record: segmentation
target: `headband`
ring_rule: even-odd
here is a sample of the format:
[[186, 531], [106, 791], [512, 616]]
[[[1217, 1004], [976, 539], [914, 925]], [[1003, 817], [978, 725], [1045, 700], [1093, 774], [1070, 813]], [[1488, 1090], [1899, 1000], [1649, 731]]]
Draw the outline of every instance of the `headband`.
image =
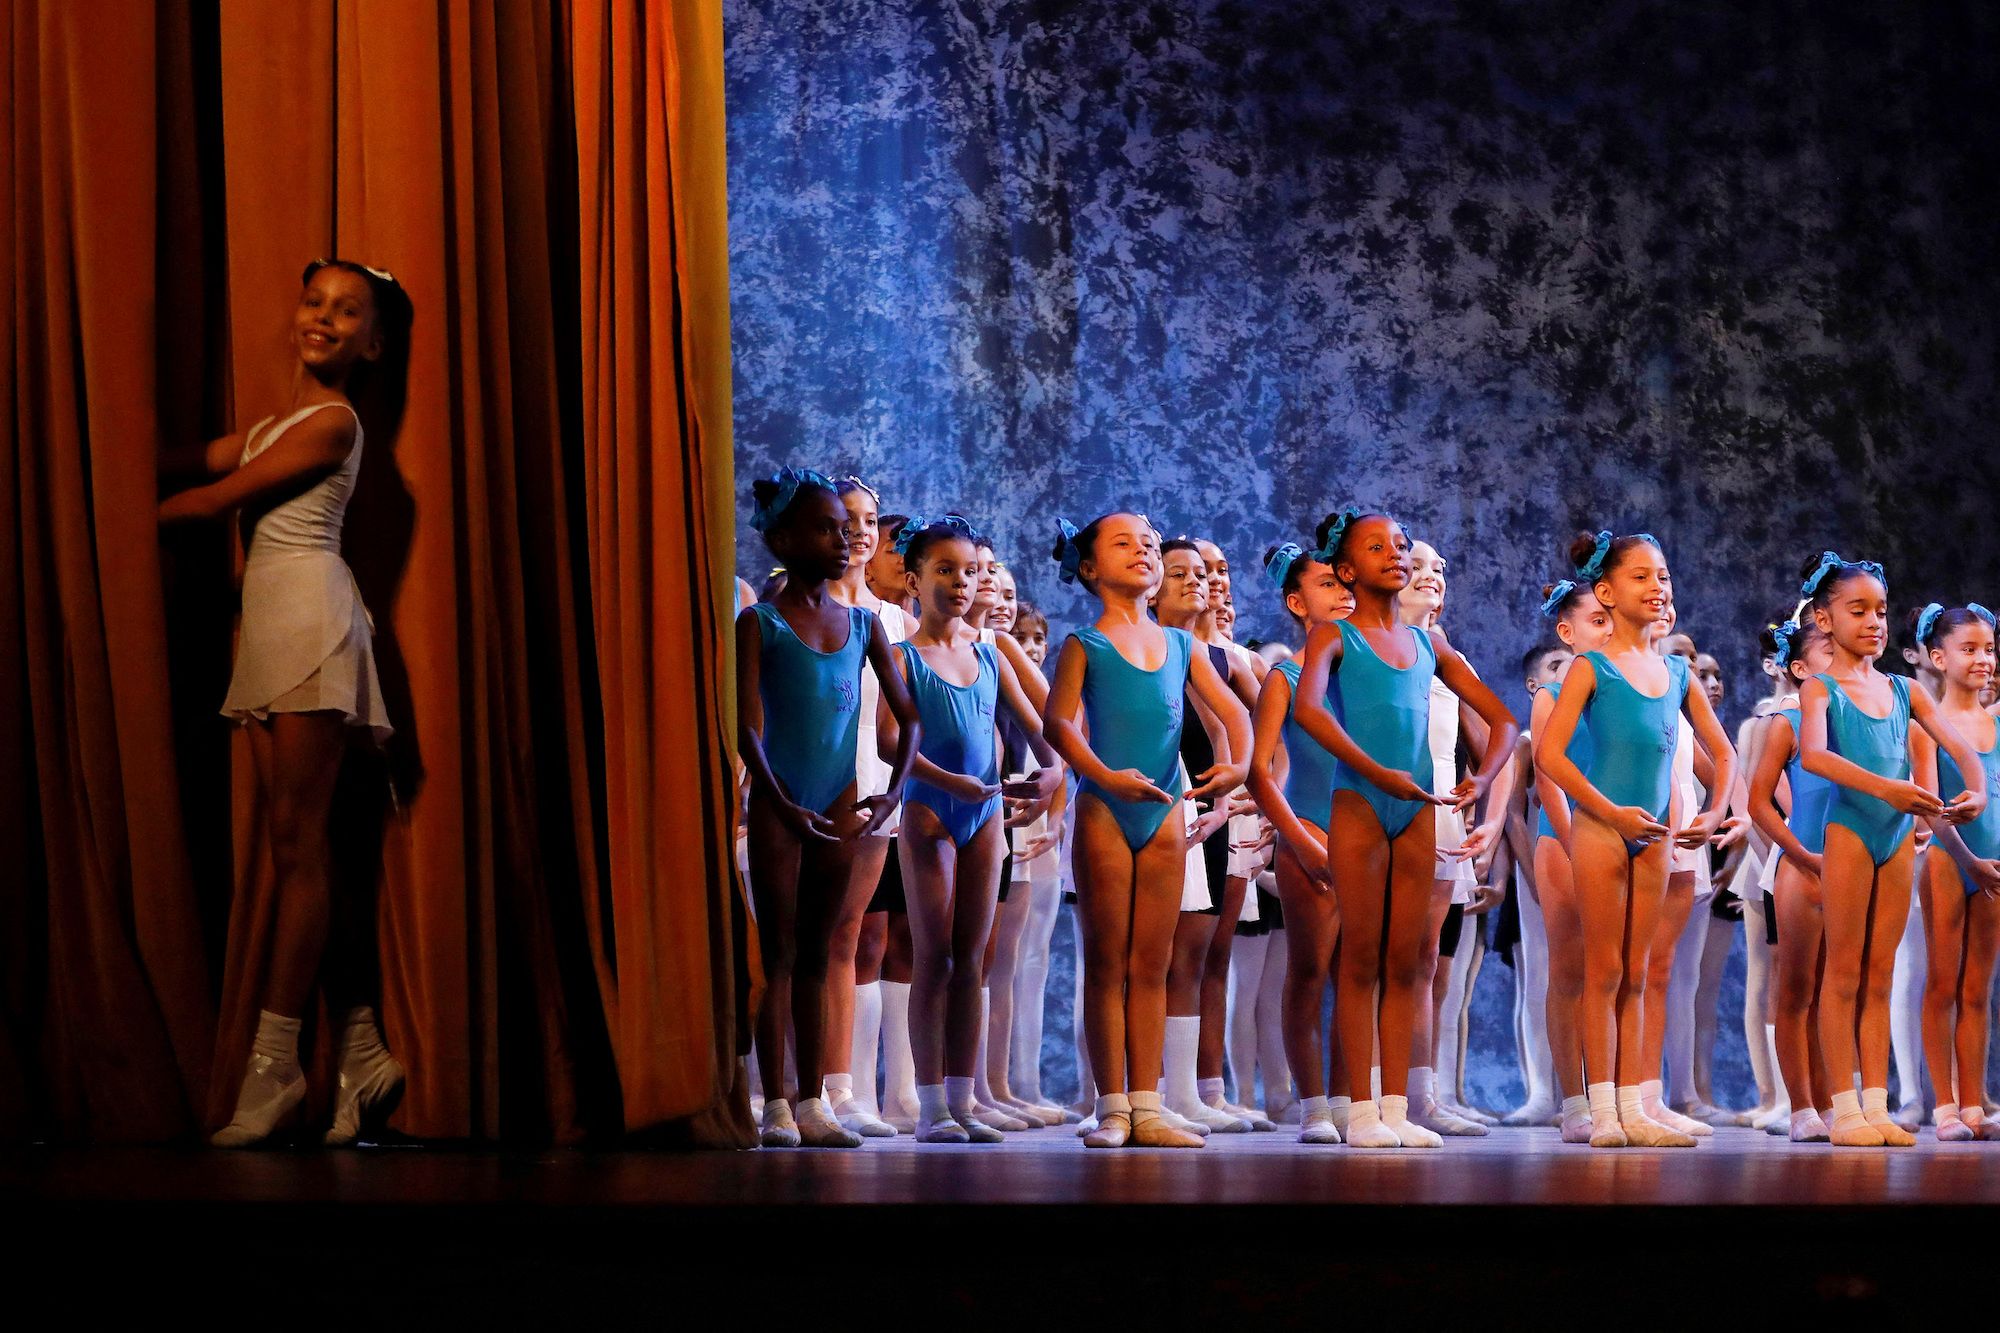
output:
[[1291, 568], [1302, 558], [1306, 558], [1307, 554], [1300, 545], [1294, 542], [1286, 542], [1276, 548], [1265, 565], [1266, 576], [1275, 587], [1282, 591], [1288, 579]]
[[307, 268], [306, 275], [309, 281], [312, 274], [325, 267], [334, 266], [357, 268], [374, 277], [390, 284], [400, 286], [393, 273], [354, 261], [321, 257], [311, 261]]
[[1804, 581], [1801, 587], [1801, 596], [1808, 599], [1815, 598], [1829, 575], [1835, 571], [1852, 569], [1875, 577], [1886, 586], [1886, 574], [1880, 562], [1870, 561], [1849, 562], [1832, 551], [1823, 551], [1815, 569]]
[[833, 480], [837, 494], [852, 490], [858, 490], [868, 494], [879, 508], [880, 502], [879, 493], [857, 475], [847, 474]]
[[768, 479], [777, 489], [769, 501], [755, 504], [750, 523], [758, 532], [768, 532], [777, 519], [789, 508], [802, 486], [813, 486], [833, 491], [833, 483], [823, 475], [811, 469], [795, 469], [787, 465]]
[[1541, 607], [1541, 613], [1544, 618], [1554, 618], [1565, 601], [1580, 587], [1576, 582], [1566, 579], [1555, 583]]

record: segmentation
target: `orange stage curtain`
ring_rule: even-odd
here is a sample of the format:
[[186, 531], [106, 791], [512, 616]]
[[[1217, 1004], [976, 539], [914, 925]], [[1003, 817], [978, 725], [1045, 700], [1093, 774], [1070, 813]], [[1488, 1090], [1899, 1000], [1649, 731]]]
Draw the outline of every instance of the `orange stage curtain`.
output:
[[735, 731], [728, 635], [734, 603], [730, 561], [715, 556], [733, 549], [726, 219], [720, 16], [714, 4], [578, 3], [569, 6], [567, 29], [577, 136], [584, 442], [593, 602], [605, 717], [611, 894], [593, 929], [611, 1029], [624, 1079], [626, 1121], [632, 1128], [685, 1119], [697, 1140], [748, 1144], [747, 1092], [738, 1076], [735, 1036], [750, 1023], [743, 915], [731, 884], [733, 788], [725, 739]]
[[[123, 1133], [151, 1138], [227, 1117], [260, 998], [273, 897], [246, 752], [212, 766], [234, 778], [190, 791], [186, 822], [170, 801], [175, 771], [164, 643], [151, 464], [163, 428], [193, 439], [204, 383], [225, 429], [244, 429], [290, 402], [289, 317], [305, 260], [335, 253], [395, 271], [417, 310], [404, 404], [370, 426], [346, 547], [376, 624], [378, 660], [397, 733], [384, 763], [358, 755], [344, 776], [338, 827], [344, 897], [376, 904], [384, 1029], [411, 1077], [395, 1126], [418, 1137], [565, 1143], [598, 1131], [653, 1130], [672, 1142], [747, 1144], [751, 1133], [734, 1055], [747, 1024], [746, 931], [729, 871], [727, 599], [731, 477], [719, 6], [226, 0], [206, 31], [173, 5], [158, 10], [158, 31], [96, 24], [90, 61], [41, 30], [81, 27], [83, 7], [19, 5], [12, 23], [10, 226], [20, 230], [5, 309], [23, 390], [11, 403], [0, 513], [20, 515], [22, 574], [0, 581], [0, 613], [28, 626], [24, 656], [0, 655], [0, 705], [38, 771], [3, 769], [5, 832], [42, 851], [30, 885], [102, 877], [107, 914], [124, 907], [132, 985], [94, 943], [72, 957], [107, 994], [86, 1008], [48, 979], [7, 982], [8, 1013], [99, 1016], [120, 1027], [116, 1076], [79, 1072], [77, 1088], [167, 1083], [176, 1101]], [[180, 390], [198, 400], [174, 414], [158, 404], [150, 306], [155, 259], [190, 209], [154, 201], [155, 160], [211, 101], [224, 187], [201, 199], [226, 262], [191, 298], [227, 315], [227, 348]], [[180, 671], [181, 775], [197, 746], [217, 747], [226, 661]], [[25, 328], [49, 310], [75, 321], [87, 362], [95, 338], [122, 374], [100, 407], [90, 366], [34, 362], [26, 337], [66, 351], [76, 340]], [[182, 827], [229, 897], [227, 943], [204, 951]], [[102, 312], [73, 293], [28, 291], [98, 261], [108, 268]], [[141, 79], [163, 52], [184, 78], [170, 119]], [[99, 170], [98, 207], [51, 213], [39, 196], [80, 186]], [[37, 1058], [17, 1023], [0, 1040], [0, 1071]], [[0, 907], [35, 934], [39, 888]], [[88, 104], [57, 97], [49, 70], [99, 96]], [[328, 1088], [325, 1015], [317, 1015], [317, 1091]], [[67, 406], [68, 445], [52, 406], [88, 388], [89, 411]], [[133, 668], [128, 701], [108, 679], [108, 659]], [[144, 969], [177, 968], [171, 1006]], [[84, 121], [144, 118], [87, 140]], [[145, 930], [181, 932], [157, 960]], [[219, 1016], [209, 1068], [210, 973]], [[149, 1040], [150, 1066], [125, 1048]]]
[[209, 1074], [212, 1004], [190, 862], [181, 832], [155, 509], [154, 461], [163, 425], [195, 422], [201, 389], [178, 350], [202, 343], [202, 310], [176, 304], [201, 253], [191, 202], [176, 187], [193, 170], [193, 98], [186, 4], [125, 7], [111, 24], [91, 7], [58, 0], [15, 0], [0, 17], [0, 61], [9, 81], [0, 99], [0, 226], [9, 260], [0, 282], [0, 551], [0, 964], [5, 970], [0, 1029], [0, 1136], [140, 1140], [170, 1137], [189, 1127]]

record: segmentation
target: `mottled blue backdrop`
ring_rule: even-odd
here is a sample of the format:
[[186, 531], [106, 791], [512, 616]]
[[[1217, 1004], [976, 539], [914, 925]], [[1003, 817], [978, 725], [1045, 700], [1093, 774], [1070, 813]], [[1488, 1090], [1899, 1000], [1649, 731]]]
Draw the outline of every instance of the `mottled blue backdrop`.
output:
[[[1223, 542], [1245, 572], [1257, 553], [1350, 498], [1387, 504], [1453, 560], [1453, 637], [1524, 706], [1513, 666], [1536, 634], [1529, 593], [1558, 572], [1558, 541], [1580, 524], [1657, 532], [1676, 570], [1684, 625], [1726, 663], [1738, 705], [1755, 686], [1754, 629], [1785, 602], [1799, 558], [1824, 543], [1885, 560], [1896, 598], [2000, 596], [1989, 522], [1995, 495], [1996, 170], [2000, 164], [1993, 9], [1983, 5], [1674, 4], [1643, 0], [1258, 2], [725, 0], [736, 441], [743, 479], [788, 460], [861, 470], [895, 509], [961, 508], [987, 526], [1060, 628], [1085, 612], [1042, 560], [1052, 519], [1126, 507]], [[1283, 633], [1274, 604], [1240, 580], [1245, 634]], [[753, 580], [769, 563], [745, 524], [737, 564]]]

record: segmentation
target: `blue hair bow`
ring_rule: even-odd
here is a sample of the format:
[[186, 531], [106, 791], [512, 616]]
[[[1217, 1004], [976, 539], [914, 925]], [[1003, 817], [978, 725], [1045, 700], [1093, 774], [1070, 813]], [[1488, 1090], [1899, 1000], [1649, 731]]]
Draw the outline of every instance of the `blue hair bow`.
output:
[[1554, 618], [1561, 606], [1580, 585], [1570, 580], [1561, 580], [1554, 585], [1541, 607], [1541, 613], [1544, 618]]
[[1782, 670], [1790, 665], [1795, 649], [1795, 641], [1802, 628], [1801, 624], [1795, 619], [1790, 619], [1780, 625], [1773, 626], [1773, 636], [1776, 646], [1774, 657], [1775, 664]]
[[1931, 602], [1924, 607], [1919, 614], [1915, 628], [1915, 638], [1919, 644], [1927, 644], [1938, 619], [1944, 611], [1944, 607], [1938, 602]]
[[1330, 566], [1334, 564], [1337, 553], [1348, 527], [1365, 513], [1359, 506], [1348, 505], [1341, 508], [1332, 519], [1324, 543], [1315, 551], [1311, 553], [1314, 560]]
[[1075, 540], [1080, 531], [1066, 519], [1058, 517], [1059, 536], [1058, 557], [1060, 569], [1060, 581], [1066, 584], [1074, 583], [1077, 579], [1082, 557], [1082, 553]]
[[1595, 583], [1601, 577], [1614, 537], [1612, 533], [1606, 530], [1596, 534], [1594, 552], [1585, 562], [1577, 566], [1575, 570], [1577, 581], [1581, 583]]
[[813, 486], [833, 491], [834, 485], [827, 477], [812, 469], [797, 469], [787, 466], [782, 468], [769, 479], [777, 488], [770, 501], [756, 505], [750, 520], [752, 528], [764, 533], [790, 506], [802, 486]]
[[1273, 585], [1282, 591], [1289, 577], [1289, 570], [1299, 560], [1307, 555], [1299, 544], [1287, 541], [1276, 548], [1265, 565], [1266, 576]]
[[1967, 609], [1985, 622], [1991, 628], [1995, 627], [1996, 623], [1995, 613], [1976, 602], [1968, 603]]
[[978, 535], [969, 522], [963, 516], [956, 513], [948, 513], [937, 520], [919, 516], [912, 516], [900, 527], [892, 548], [895, 554], [904, 555], [917, 536], [925, 530], [936, 527], [946, 527], [967, 540], [977, 544]]

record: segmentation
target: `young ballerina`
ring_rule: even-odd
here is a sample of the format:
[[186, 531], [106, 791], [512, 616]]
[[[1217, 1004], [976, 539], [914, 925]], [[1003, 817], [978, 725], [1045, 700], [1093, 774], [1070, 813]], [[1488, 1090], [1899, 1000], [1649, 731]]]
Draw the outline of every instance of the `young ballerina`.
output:
[[[914, 703], [892, 661], [887, 632], [873, 611], [841, 604], [829, 590], [850, 564], [849, 514], [829, 480], [814, 471], [788, 468], [755, 484], [753, 524], [790, 575], [774, 601], [761, 602], [737, 617], [738, 747], [753, 784], [748, 816], [751, 879], [766, 977], [766, 997], [757, 1024], [758, 1065], [765, 1093], [761, 1141], [768, 1147], [857, 1147], [862, 1136], [842, 1127], [820, 1096], [831, 1004], [826, 983], [834, 930], [852, 882], [852, 865], [859, 840], [874, 836], [893, 811], [921, 733]], [[857, 800], [856, 760], [863, 663], [875, 669], [883, 701], [900, 726], [885, 792]], [[790, 1014], [801, 1099], [795, 1120], [784, 1082], [786, 1013]]]
[[[1927, 856], [1925, 925], [1929, 936], [1928, 980], [1923, 1005], [1924, 1046], [1938, 1103], [1932, 1117], [1939, 1142], [2000, 1141], [2000, 1124], [1985, 1121], [1986, 1069], [1996, 954], [2000, 952], [2000, 804], [1991, 800], [1977, 819], [1954, 826], [1933, 820], [1934, 846], [1946, 854]], [[1932, 602], [1919, 614], [1915, 634], [1943, 678], [1939, 715], [1977, 749], [1989, 795], [2000, 780], [2000, 738], [1992, 712], [1980, 702], [1981, 692], [1995, 674], [1994, 614], [1976, 603], [1948, 610]], [[1920, 733], [1913, 737], [1915, 778], [1942, 799], [1951, 800], [1971, 785], [1956, 763]]]
[[[1190, 829], [1186, 887], [1176, 926], [1167, 984], [1167, 1015], [1164, 1051], [1165, 1115], [1170, 1124], [1204, 1137], [1211, 1132], [1248, 1132], [1252, 1125], [1207, 1106], [1198, 1095], [1198, 1070], [1203, 976], [1206, 957], [1221, 916], [1227, 856], [1226, 812], [1219, 799], [1210, 810], [1202, 810], [1190, 800], [1184, 802]], [[1199, 623], [1207, 617], [1209, 583], [1199, 549], [1192, 540], [1182, 536], [1161, 543], [1162, 577], [1152, 602], [1159, 624], [1188, 631], [1195, 654], [1206, 656], [1217, 674], [1226, 679], [1230, 664], [1225, 651], [1204, 642]], [[1180, 754], [1184, 773], [1202, 773], [1228, 757], [1219, 722], [1190, 690], [1185, 704], [1193, 716], [1180, 732]]]
[[[1545, 1022], [1554, 1070], [1561, 1095], [1561, 1139], [1568, 1143], [1589, 1143], [1592, 1129], [1578, 1026], [1585, 981], [1584, 927], [1568, 848], [1572, 830], [1573, 803], [1539, 762], [1535, 779], [1540, 805], [1533, 859], [1549, 949], [1549, 977]], [[1560, 698], [1570, 662], [1584, 654], [1603, 650], [1612, 637], [1612, 616], [1590, 586], [1566, 578], [1544, 589], [1542, 614], [1554, 621], [1557, 638], [1570, 654], [1561, 676], [1537, 691], [1531, 707], [1530, 736], [1539, 738], [1545, 731]], [[1588, 721], [1579, 716], [1566, 750], [1573, 767], [1588, 773], [1592, 754]]]
[[[1705, 841], [1719, 824], [1735, 756], [1703, 693], [1688, 690], [1688, 660], [1653, 648], [1671, 593], [1671, 575], [1657, 541], [1647, 534], [1619, 536], [1580, 534], [1569, 550], [1577, 578], [1611, 614], [1611, 634], [1604, 646], [1573, 661], [1536, 747], [1536, 766], [1574, 803], [1567, 846], [1584, 947], [1584, 988], [1578, 1018], [1594, 1147], [1651, 1146], [1693, 1147], [1696, 1140], [1647, 1116], [1639, 1086], [1657, 1071], [1645, 1065], [1646, 964], [1667, 889], [1669, 841], [1676, 836], [1673, 759], [1682, 712], [1714, 760], [1715, 784], [1707, 811], [1680, 813], [1680, 836]], [[1592, 752], [1587, 775], [1568, 753], [1580, 720], [1588, 724]]]
[[[1465, 817], [1453, 805], [1440, 805], [1432, 813], [1438, 828], [1433, 890], [1419, 966], [1426, 1003], [1418, 1008], [1410, 1092], [1410, 1117], [1415, 1122], [1445, 1136], [1485, 1136], [1487, 1125], [1448, 1108], [1456, 1099], [1456, 1055], [1461, 1013], [1455, 1006], [1447, 1021], [1446, 998], [1464, 999], [1463, 978], [1456, 955], [1465, 909], [1478, 894], [1475, 860], [1497, 836], [1504, 817], [1506, 792], [1495, 791], [1497, 816], [1468, 834]], [[1427, 631], [1438, 629], [1446, 592], [1446, 560], [1429, 543], [1418, 541], [1411, 548], [1412, 579], [1396, 599], [1402, 623]], [[1432, 793], [1447, 798], [1457, 786], [1457, 755], [1461, 725], [1461, 702], [1440, 680], [1431, 681], [1428, 735], [1432, 764]], [[1450, 1045], [1449, 1060], [1438, 1058], [1446, 1042]], [[1435, 1075], [1441, 1065], [1447, 1076], [1441, 1085]], [[1452, 937], [1448, 949], [1443, 938], [1448, 930]], [[1469, 966], [1473, 954], [1468, 951], [1463, 962]]]
[[[1400, 623], [1395, 599], [1411, 579], [1410, 540], [1401, 525], [1386, 515], [1349, 507], [1320, 523], [1315, 554], [1355, 596], [1355, 609], [1346, 621], [1315, 627], [1308, 635], [1293, 708], [1299, 726], [1336, 758], [1328, 848], [1342, 931], [1337, 1008], [1352, 1097], [1346, 1141], [1356, 1147], [1439, 1146], [1440, 1136], [1408, 1119], [1407, 1085], [1422, 981], [1419, 970], [1435, 865], [1436, 824], [1427, 807], [1449, 804], [1468, 810], [1484, 795], [1511, 755], [1519, 729], [1505, 707], [1442, 636]], [[1483, 766], [1446, 798], [1431, 793], [1430, 682], [1436, 674], [1485, 721], [1491, 733]], [[1364, 1053], [1375, 1049], [1379, 1029], [1383, 1096], [1377, 1106]], [[1379, 1028], [1375, 999], [1381, 985]]]
[[[1181, 791], [1178, 748], [1187, 685], [1223, 723], [1232, 757], [1249, 753], [1248, 716], [1186, 632], [1154, 624], [1144, 609], [1162, 574], [1159, 536], [1143, 516], [1120, 512], [1099, 518], [1080, 531], [1063, 522], [1055, 553], [1065, 582], [1079, 581], [1103, 603], [1097, 623], [1065, 639], [1043, 722], [1053, 746], [1079, 774], [1073, 865], [1084, 937], [1085, 1028], [1098, 1095], [1095, 1128], [1084, 1140], [1090, 1146], [1200, 1147], [1203, 1140], [1163, 1121], [1158, 1091], [1164, 1035], [1166, 977], [1186, 869], [1185, 830], [1177, 815]], [[1211, 799], [1241, 784], [1244, 764], [1219, 764], [1195, 777], [1193, 796]], [[1076, 724], [1080, 709], [1088, 726], [1088, 740]]]
[[[881, 961], [886, 948], [886, 914], [877, 914], [881, 930], [867, 928], [866, 921], [880, 889], [899, 823], [894, 812], [876, 834], [856, 839], [848, 893], [839, 903], [829, 949], [827, 1026], [823, 1049], [825, 1101], [843, 1127], [867, 1137], [893, 1137], [897, 1130], [878, 1113], [875, 1089], [875, 1056], [882, 1025]], [[858, 476], [836, 478], [835, 490], [847, 512], [848, 564], [840, 578], [827, 585], [835, 602], [875, 613], [891, 645], [907, 639], [915, 624], [898, 603], [876, 597], [865, 577], [875, 560], [879, 542], [878, 493]], [[880, 690], [871, 667], [863, 666], [857, 740], [857, 799], [886, 794], [891, 769], [879, 756], [876, 729]], [[869, 936], [867, 980], [862, 980], [861, 956], [864, 931]]]
[[[1882, 566], [1825, 553], [1807, 564], [1801, 592], [1816, 623], [1833, 641], [1833, 665], [1803, 683], [1800, 694], [1802, 763], [1806, 771], [1837, 784], [1828, 812], [1821, 876], [1827, 953], [1821, 997], [1821, 1041], [1834, 1090], [1830, 1140], [1837, 1146], [1909, 1146], [1915, 1137], [1892, 1120], [1887, 1111], [1888, 1003], [1896, 943], [1902, 935], [1911, 895], [1914, 815], [1956, 826], [1977, 819], [1987, 803], [1983, 762], [1923, 690], [1912, 690], [1906, 678], [1884, 675], [1874, 665], [1887, 643], [1887, 588]], [[1914, 719], [1966, 777], [1967, 787], [1947, 803], [1911, 779], [1909, 726]], [[1858, 1069], [1863, 1082], [1859, 1099], [1848, 1082]]]
[[[1321, 1010], [1334, 963], [1340, 920], [1327, 851], [1335, 768], [1333, 756], [1299, 728], [1294, 700], [1302, 663], [1288, 659], [1266, 674], [1255, 714], [1248, 788], [1279, 837], [1274, 867], [1287, 922], [1288, 966], [1283, 1004], [1283, 1027], [1287, 1061], [1301, 1097], [1300, 1143], [1337, 1144], [1343, 1141], [1339, 1124], [1352, 1106], [1350, 1095], [1329, 1099], [1329, 1089], [1347, 1086], [1336, 1022], [1326, 1064], [1322, 1066]], [[1265, 574], [1278, 589], [1288, 613], [1310, 634], [1317, 627], [1335, 624], [1353, 611], [1354, 596], [1327, 564], [1318, 561], [1293, 542], [1267, 552]], [[1276, 769], [1281, 750], [1284, 763], [1282, 782]]]
[[[1773, 848], [1772, 886], [1778, 936], [1775, 951], [1774, 1047], [1780, 1078], [1791, 1103], [1787, 1133], [1793, 1142], [1827, 1142], [1828, 1129], [1817, 1108], [1832, 1104], [1819, 1034], [1820, 984], [1825, 962], [1824, 925], [1821, 877], [1827, 811], [1833, 796], [1832, 783], [1803, 769], [1796, 695], [1780, 699], [1780, 707], [1765, 721], [1749, 790], [1749, 814]], [[1829, 637], [1814, 621], [1791, 618], [1771, 630], [1774, 664], [1796, 685], [1828, 669], [1834, 661]], [[1780, 815], [1774, 798], [1781, 777], [1789, 788], [1790, 815]]]
[[342, 1014], [338, 1090], [327, 1144], [348, 1144], [386, 1120], [400, 1099], [405, 1073], [383, 1044], [369, 989], [371, 938], [365, 928], [344, 930], [329, 943], [336, 912], [330, 868], [332, 796], [349, 734], [364, 730], [378, 746], [392, 733], [373, 658], [371, 622], [341, 551], [341, 528], [362, 458], [363, 432], [356, 405], [406, 364], [412, 305], [391, 274], [336, 258], [307, 265], [291, 328], [296, 367], [290, 411], [237, 434], [167, 454], [162, 469], [216, 478], [169, 497], [158, 508], [161, 523], [215, 519], [239, 510], [255, 516], [243, 571], [241, 620], [232, 679], [221, 713], [248, 728], [276, 878], [276, 917], [267, 957], [256, 970], [267, 975], [257, 1027], [232, 1119], [210, 1141], [218, 1147], [251, 1147], [290, 1129], [303, 1109], [307, 1088], [297, 1049], [303, 1019], [324, 966], [330, 1012]]
[[[963, 616], [971, 606], [986, 563], [973, 529], [956, 514], [931, 523], [913, 516], [899, 532], [910, 596], [919, 608], [919, 626], [897, 650], [910, 692], [916, 701], [923, 737], [904, 795], [903, 829], [899, 839], [914, 947], [911, 1032], [918, 1082], [918, 1141], [932, 1143], [998, 1142], [1002, 1134], [975, 1110], [974, 1089], [980, 1045], [982, 963], [993, 921], [1004, 851], [1003, 798], [1038, 800], [1052, 793], [1062, 774], [1008, 661], [992, 648], [963, 634]], [[1004, 702], [1044, 768], [1034, 782], [1002, 782], [996, 740], [997, 705]], [[886, 711], [878, 724], [887, 732], [898, 724]]]

